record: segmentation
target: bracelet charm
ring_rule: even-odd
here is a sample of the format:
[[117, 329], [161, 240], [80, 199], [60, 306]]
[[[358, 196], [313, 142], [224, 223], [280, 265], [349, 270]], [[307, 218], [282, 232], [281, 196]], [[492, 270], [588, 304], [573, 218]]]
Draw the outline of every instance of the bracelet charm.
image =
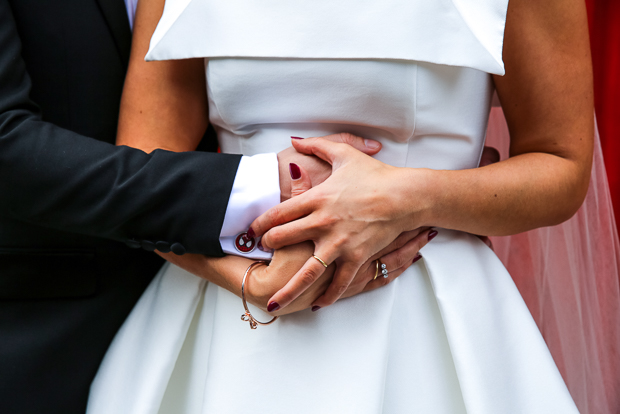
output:
[[251, 329], [256, 329], [258, 325], [268, 325], [272, 323], [278, 319], [278, 315], [268, 322], [263, 322], [259, 321], [253, 317], [248, 307], [245, 297], [245, 284], [248, 276], [251, 270], [255, 267], [261, 265], [265, 265], [268, 263], [264, 261], [256, 261], [249, 266], [246, 270], [243, 277], [241, 289], [241, 295], [242, 301], [245, 311], [241, 316], [241, 320], [249, 323]]

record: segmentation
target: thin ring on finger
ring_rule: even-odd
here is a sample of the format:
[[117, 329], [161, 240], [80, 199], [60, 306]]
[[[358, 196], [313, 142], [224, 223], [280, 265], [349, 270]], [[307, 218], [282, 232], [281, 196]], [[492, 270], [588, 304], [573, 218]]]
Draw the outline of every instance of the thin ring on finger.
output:
[[372, 280], [372, 281], [376, 280], [379, 274], [380, 262], [380, 260], [378, 259], [374, 262], [376, 262], [376, 271], [374, 276]]
[[[397, 278], [403, 273], [404, 269], [400, 268], [389, 271], [388, 278], [380, 277], [384, 275], [379, 271], [376, 279], [370, 279], [366, 284], [362, 291], [362, 292], [367, 290], [370, 288], [375, 289], [381, 286], [384, 286]], [[378, 269], [381, 269], [380, 264]], [[376, 273], [376, 266], [375, 271]]]
[[326, 268], [328, 267], [328, 266], [322, 259], [317, 256], [313, 254], [312, 257], [316, 259], [318, 261]]

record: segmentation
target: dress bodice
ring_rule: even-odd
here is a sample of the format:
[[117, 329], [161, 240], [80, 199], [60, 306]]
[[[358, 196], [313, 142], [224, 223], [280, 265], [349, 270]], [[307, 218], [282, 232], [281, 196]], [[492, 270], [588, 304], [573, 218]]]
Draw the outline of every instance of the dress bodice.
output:
[[205, 58], [211, 120], [219, 131], [222, 149], [227, 152], [250, 154], [278, 151], [290, 144], [289, 136], [319, 136], [337, 132], [348, 132], [382, 141], [383, 149], [375, 158], [397, 166], [457, 169], [476, 167], [481, 152], [492, 91], [491, 74], [503, 74], [502, 47], [508, 0], [384, 0], [380, 2], [354, 0], [330, 1], [270, 0], [266, 2], [247, 0], [167, 0], [162, 17], [151, 39], [147, 60]]
[[363, 137], [379, 140], [384, 148], [375, 158], [395, 166], [440, 169], [460, 169], [477, 167], [483, 145], [493, 87], [490, 75], [476, 69], [427, 63], [390, 60], [235, 59], [219, 58], [205, 61], [209, 101], [210, 119], [217, 129], [222, 151], [248, 155], [264, 152], [276, 152], [290, 145], [290, 136], [311, 137], [340, 132], [349, 132]]

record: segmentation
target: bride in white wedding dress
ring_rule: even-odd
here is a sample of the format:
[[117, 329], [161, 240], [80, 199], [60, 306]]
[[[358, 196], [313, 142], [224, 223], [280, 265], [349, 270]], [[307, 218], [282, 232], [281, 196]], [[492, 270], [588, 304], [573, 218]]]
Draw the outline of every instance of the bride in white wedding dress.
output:
[[[168, 1], [155, 31], [160, 5], [144, 0], [138, 14], [126, 95], [138, 73], [156, 88], [174, 76], [181, 80], [185, 69], [166, 71], [183, 61], [164, 62], [151, 72], [139, 72], [151, 63], [140, 62], [152, 33], [147, 60], [195, 59], [207, 86], [194, 101], [175, 101], [193, 116], [192, 105], [203, 99], [223, 152], [251, 155], [279, 151], [291, 145], [290, 136], [316, 137], [345, 132], [380, 141], [383, 149], [372, 159], [360, 154], [360, 166], [349, 181], [363, 195], [375, 186], [386, 208], [415, 210], [422, 201], [401, 195], [413, 185], [425, 187], [421, 178], [445, 173], [439, 200], [432, 200], [437, 213], [430, 222], [411, 218], [411, 227], [398, 227], [382, 239], [393, 240], [400, 232], [424, 226], [437, 226], [439, 235], [422, 250], [423, 257], [388, 286], [343, 300], [317, 312], [305, 310], [285, 315], [271, 325], [252, 330], [238, 318], [243, 311], [238, 290], [246, 258], [194, 259], [212, 264], [210, 282], [169, 263], [148, 288], [112, 344], [91, 389], [88, 413], [384, 413], [569, 414], [578, 412], [539, 331], [507, 271], [490, 248], [470, 234], [505, 234], [554, 223], [578, 208], [591, 157], [591, 95], [578, 105], [567, 90], [567, 103], [554, 96], [555, 110], [535, 92], [532, 71], [541, 72], [584, 51], [566, 51], [546, 64], [532, 43], [502, 55], [508, 0], [340, 2], [179, 0]], [[496, 85], [514, 133], [514, 159], [478, 169], [493, 92]], [[194, 143], [165, 142], [170, 137], [150, 127], [150, 134], [138, 138], [124, 130], [121, 122], [119, 142], [149, 150], [158, 147], [189, 151]], [[529, 12], [532, 0], [515, 0], [510, 12], [519, 17], [508, 21], [506, 47], [516, 47], [507, 35], [521, 35], [528, 26], [516, 24], [530, 14], [553, 12], [559, 1]], [[575, 63], [573, 72], [557, 70], [558, 83], [573, 82], [584, 74]], [[125, 124], [166, 123], [165, 116], [129, 119], [131, 112], [124, 112]], [[566, 6], [566, 21], [583, 18], [581, 10]], [[566, 122], [549, 126], [535, 115], [543, 110], [549, 120]], [[310, 151], [315, 140], [294, 143], [300, 151]], [[259, 321], [272, 317], [253, 307]], [[567, 127], [586, 133], [563, 136]], [[532, 19], [530, 29], [539, 29], [541, 19]], [[386, 246], [377, 238], [374, 254]], [[504, 75], [504, 60], [508, 71], [505, 81], [492, 75]], [[556, 37], [568, 36], [562, 24]], [[358, 203], [356, 215], [368, 212]], [[563, 113], [572, 101], [571, 117]], [[544, 207], [555, 199], [559, 207]], [[238, 223], [241, 232], [251, 223]]]

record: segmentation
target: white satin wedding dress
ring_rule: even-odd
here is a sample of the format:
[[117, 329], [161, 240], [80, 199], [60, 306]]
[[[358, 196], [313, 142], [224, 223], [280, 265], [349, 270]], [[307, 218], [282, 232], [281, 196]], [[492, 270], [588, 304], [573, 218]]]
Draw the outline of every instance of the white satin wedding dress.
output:
[[[475, 236], [439, 228], [439, 235], [421, 251], [423, 258], [387, 287], [344, 300], [317, 312], [302, 311], [252, 331], [239, 317], [244, 312], [238, 296], [167, 264], [149, 287], [114, 340], [92, 386], [88, 414], [131, 413], [273, 413], [568, 414], [578, 413], [540, 333], [511, 278], [494, 253]], [[211, 121], [218, 131], [222, 151], [249, 155], [278, 151], [290, 145], [290, 136], [319, 136], [344, 131], [381, 141], [384, 148], [375, 158], [398, 167], [445, 169], [476, 168], [481, 154], [493, 90], [490, 73], [503, 73], [501, 50], [506, 1], [379, 2], [275, 2], [186, 0], [169, 3], [151, 43], [150, 60], [204, 56]], [[254, 308], [255, 316], [263, 321], [269, 317]]]

